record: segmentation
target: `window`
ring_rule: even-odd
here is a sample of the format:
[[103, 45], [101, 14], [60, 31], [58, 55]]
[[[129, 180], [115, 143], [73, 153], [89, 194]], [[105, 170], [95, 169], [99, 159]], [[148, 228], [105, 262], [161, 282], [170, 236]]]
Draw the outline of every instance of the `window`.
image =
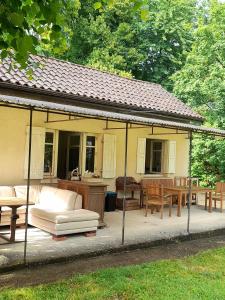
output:
[[45, 175], [53, 175], [54, 171], [53, 169], [54, 161], [54, 132], [48, 131], [45, 134], [45, 145], [44, 162], [44, 171]]
[[86, 152], [85, 167], [85, 171], [89, 171], [88, 172], [94, 173], [95, 163], [95, 156], [96, 148], [95, 150], [96, 144], [96, 140], [95, 136], [87, 136], [86, 139]]
[[156, 140], [146, 139], [146, 148], [145, 167], [145, 174], [156, 173], [161, 173], [162, 171], [162, 159], [163, 143], [162, 141]]
[[80, 135], [78, 134], [72, 134], [68, 136], [68, 157], [67, 162], [68, 164], [67, 169], [68, 173], [77, 168], [79, 168], [80, 162]]

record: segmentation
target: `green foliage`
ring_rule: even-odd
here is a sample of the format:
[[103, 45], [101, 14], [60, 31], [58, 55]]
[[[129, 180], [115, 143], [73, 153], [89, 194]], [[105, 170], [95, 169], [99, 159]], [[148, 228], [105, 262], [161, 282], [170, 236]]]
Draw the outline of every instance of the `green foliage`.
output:
[[53, 47], [57, 45], [56, 41], [61, 38], [61, 29], [65, 21], [61, 12], [68, 6], [72, 4], [77, 10], [78, 0], [72, 0], [65, 2], [62, 0], [48, 0], [44, 1], [26, 0], [11, 0], [9, 1], [1, 1], [0, 6], [0, 17], [1, 21], [0, 26], [0, 44], [1, 54], [0, 52], [1, 59], [8, 57], [10, 57], [20, 64], [22, 68], [27, 66], [27, 60], [30, 53], [36, 53], [38, 46], [42, 44], [48, 44], [51, 42]]
[[[68, 18], [70, 21], [70, 25], [74, 23], [75, 19], [80, 8], [80, 0], [47, 0], [43, 1], [33, 0], [9, 0], [11, 1], [2, 0], [0, 4], [0, 58], [3, 59], [9, 57], [23, 68], [27, 67], [27, 62], [29, 54], [34, 53], [40, 53], [45, 54], [49, 53], [60, 56], [68, 47], [72, 33], [72, 28], [68, 24]], [[101, 1], [82, 1], [88, 6], [95, 10], [94, 14], [98, 11], [107, 11], [109, 7], [114, 7], [118, 1], [114, 0], [103, 0]], [[129, 0], [128, 2], [134, 13], [135, 13], [137, 5], [140, 9], [140, 13], [143, 19], [147, 19], [148, 7], [146, 4], [146, 0]]]
[[64, 54], [63, 58], [68, 60], [74, 62], [95, 67], [101, 70], [106, 70], [120, 75], [131, 76], [132, 66], [141, 63], [144, 58], [143, 54], [138, 51], [138, 28], [136, 25], [136, 19], [141, 22], [140, 14], [139, 10], [135, 10], [130, 0], [120, 1], [113, 1], [113, 5], [109, 5], [100, 11], [95, 9], [97, 3], [93, 0], [91, 1], [83, 1], [78, 16], [72, 24], [70, 21], [70, 28], [72, 28], [73, 34], [70, 49]]
[[140, 50], [144, 53], [146, 58], [141, 65], [137, 66], [134, 73], [135, 77], [152, 82], [160, 83], [168, 89], [172, 90], [172, 82], [170, 78], [171, 75], [182, 67], [185, 61], [188, 50], [189, 51], [193, 41], [193, 32], [197, 16], [199, 12], [196, 8], [196, 1], [192, 0], [173, 0], [169, 1], [165, 0], [151, 0], [149, 3], [150, 14], [148, 22], [140, 24], [141, 29], [140, 34]]
[[24, 288], [8, 289], [0, 292], [0, 300], [12, 300], [32, 299], [36, 300], [43, 299], [62, 300], [66, 299], [93, 300], [119, 299], [136, 300], [176, 300], [174, 299], [193, 300], [219, 300], [225, 298], [225, 248], [221, 248], [216, 250], [206, 251], [200, 254], [182, 259], [160, 261], [133, 266], [112, 268], [101, 270], [97, 272], [83, 275], [77, 275], [60, 282], [50, 284]]
[[[174, 93], [180, 98], [192, 106], [205, 116], [208, 126], [214, 126], [225, 129], [225, 41], [224, 37], [225, 29], [225, 3], [217, 1], [207, 1], [207, 10], [199, 20], [197, 28], [194, 35], [194, 40], [190, 53], [188, 54], [186, 62], [183, 68], [173, 76], [174, 84]], [[195, 142], [193, 171], [194, 171], [194, 176], [198, 176], [202, 178], [204, 182], [208, 181], [212, 184], [216, 181], [225, 179], [225, 141], [203, 137], [197, 139]]]
[[193, 40], [193, 30], [197, 15], [196, 4], [194, 0], [155, 0], [148, 1], [115, 0], [106, 5], [104, 1], [93, 1], [82, 1], [78, 16], [71, 23], [69, 17], [67, 18], [69, 23], [67, 27], [72, 28], [73, 34], [70, 47], [62, 58], [78, 63], [95, 67], [122, 75], [128, 76], [159, 83], [171, 89], [170, 75], [181, 68], [185, 60], [187, 51], [188, 51]]
[[225, 181], [225, 142], [223, 139], [219, 139], [212, 137], [204, 136], [200, 138], [195, 138], [193, 144], [194, 148], [193, 149], [193, 159], [194, 157], [192, 168], [192, 172], [194, 177], [200, 178], [200, 181], [203, 186], [209, 186], [214, 187], [216, 181]]

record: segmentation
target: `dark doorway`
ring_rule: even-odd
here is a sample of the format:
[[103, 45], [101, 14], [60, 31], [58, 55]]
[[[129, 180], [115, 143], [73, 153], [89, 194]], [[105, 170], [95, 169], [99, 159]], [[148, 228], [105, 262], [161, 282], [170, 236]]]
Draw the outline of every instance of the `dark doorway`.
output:
[[58, 160], [57, 177], [61, 179], [66, 179], [70, 177], [70, 175], [71, 171], [75, 169], [80, 167], [80, 141], [81, 143], [80, 135], [79, 133], [60, 131], [59, 133], [58, 154]]

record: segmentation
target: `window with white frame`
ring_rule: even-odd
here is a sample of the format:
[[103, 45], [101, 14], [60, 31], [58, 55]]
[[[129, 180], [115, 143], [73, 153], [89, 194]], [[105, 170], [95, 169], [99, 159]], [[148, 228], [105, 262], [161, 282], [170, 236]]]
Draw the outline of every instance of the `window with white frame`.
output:
[[145, 162], [145, 174], [157, 173], [161, 173], [162, 172], [163, 158], [163, 141], [159, 140], [156, 140], [146, 139], [146, 143]]
[[55, 148], [55, 132], [50, 130], [47, 130], [45, 133], [45, 137], [44, 156], [44, 175], [48, 175], [50, 176], [54, 175], [54, 164], [55, 154], [54, 156]]
[[95, 163], [96, 145], [96, 138], [95, 136], [87, 135], [86, 138], [86, 147], [85, 151], [86, 152], [85, 163], [85, 171], [87, 171], [91, 173], [94, 173], [95, 169]]

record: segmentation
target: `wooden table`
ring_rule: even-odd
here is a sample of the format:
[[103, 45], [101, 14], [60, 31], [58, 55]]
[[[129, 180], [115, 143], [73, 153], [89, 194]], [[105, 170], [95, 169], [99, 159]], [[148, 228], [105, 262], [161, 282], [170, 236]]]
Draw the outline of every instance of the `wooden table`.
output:
[[[186, 198], [189, 191], [189, 187], [187, 186], [181, 186], [177, 187], [165, 187], [165, 190], [166, 194], [178, 195], [178, 199], [177, 216], [180, 217], [181, 215], [182, 197], [184, 194]], [[191, 194], [194, 193], [196, 194], [201, 193], [205, 193], [206, 195], [206, 197], [208, 193], [209, 203], [208, 212], [212, 213], [212, 194], [213, 190], [211, 188], [197, 187], [192, 187], [191, 190]], [[192, 197], [191, 196], [190, 194], [190, 200]]]
[[11, 208], [11, 215], [10, 234], [10, 238], [6, 238], [6, 237], [1, 235], [2, 238], [10, 242], [10, 243], [14, 243], [15, 241], [16, 222], [16, 221], [19, 217], [17, 213], [17, 208], [22, 207], [20, 206], [26, 205], [26, 200], [21, 198], [11, 197], [0, 197], [0, 221], [1, 219], [1, 212], [2, 214], [1, 208], [2, 206], [6, 206]]

